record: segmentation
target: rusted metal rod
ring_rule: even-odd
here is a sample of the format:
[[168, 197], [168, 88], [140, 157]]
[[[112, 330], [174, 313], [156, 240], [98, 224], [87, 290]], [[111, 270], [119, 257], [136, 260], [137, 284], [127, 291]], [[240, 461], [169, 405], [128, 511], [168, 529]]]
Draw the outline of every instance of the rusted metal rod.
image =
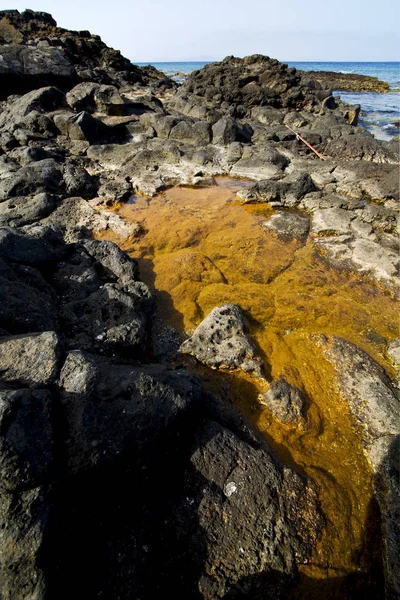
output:
[[320, 159], [325, 160], [326, 160], [326, 157], [321, 154], [310, 144], [301, 136], [290, 127], [291, 126], [286, 125], [286, 127], [296, 135], [296, 139], [300, 140], [308, 146]]

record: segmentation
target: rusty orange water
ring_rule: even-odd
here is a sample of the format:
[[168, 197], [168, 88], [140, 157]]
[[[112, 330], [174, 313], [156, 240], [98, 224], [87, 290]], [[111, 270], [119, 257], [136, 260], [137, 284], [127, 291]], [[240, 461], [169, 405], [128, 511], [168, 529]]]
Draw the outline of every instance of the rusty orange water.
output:
[[[119, 207], [119, 213], [127, 219], [139, 222], [143, 233], [138, 239], [117, 240], [106, 232], [101, 237], [112, 239], [139, 260], [142, 279], [158, 291], [158, 318], [180, 331], [190, 333], [215, 306], [230, 302], [240, 305], [248, 319], [251, 334], [263, 359], [267, 376], [274, 379], [282, 375], [305, 393], [309, 405], [306, 419], [297, 427], [281, 424], [256, 400], [260, 389], [255, 381], [242, 374], [219, 374], [199, 366], [198, 370], [211, 390], [230, 396], [285, 460], [312, 477], [320, 487], [319, 497], [327, 522], [310, 564], [300, 567], [308, 583], [296, 591], [296, 598], [322, 597], [321, 587], [312, 592], [309, 581], [341, 580], [369, 570], [374, 559], [370, 538], [374, 531], [372, 520], [376, 519], [372, 499], [372, 472], [350, 421], [348, 407], [339, 395], [333, 370], [314, 341], [313, 334], [322, 333], [339, 335], [357, 344], [390, 371], [384, 344], [398, 335], [398, 305], [390, 293], [356, 273], [330, 268], [308, 240], [307, 245], [297, 241], [285, 242], [263, 228], [262, 223], [272, 212], [268, 205], [240, 205], [235, 202], [236, 189], [242, 184], [224, 178], [219, 185], [204, 189], [173, 188], [152, 199], [136, 198], [134, 203]], [[343, 587], [333, 587], [331, 597], [352, 598]]]

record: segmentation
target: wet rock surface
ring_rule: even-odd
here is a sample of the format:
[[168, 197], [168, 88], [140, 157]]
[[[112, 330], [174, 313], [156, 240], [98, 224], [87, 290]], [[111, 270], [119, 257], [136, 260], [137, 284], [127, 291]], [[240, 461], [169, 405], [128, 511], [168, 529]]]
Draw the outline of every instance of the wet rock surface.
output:
[[[269, 203], [277, 212], [255, 224], [264, 237], [272, 232], [295, 252], [310, 247], [329, 264], [366, 273], [393, 291], [398, 265], [398, 156], [393, 145], [383, 144], [356, 125], [359, 110], [331, 97], [331, 87], [265, 56], [229, 57], [192, 74], [180, 89], [152, 67], [138, 68], [90, 32], [62, 30], [48, 13], [0, 11], [0, 352], [0, 584], [4, 598], [155, 598], [168, 589], [190, 598], [287, 598], [299, 583], [299, 568], [310, 562], [326, 523], [314, 480], [283, 463], [225, 399], [207, 394], [200, 379], [181, 367], [182, 354], [191, 354], [207, 366], [265, 383], [262, 363], [239, 306], [226, 299], [211, 305], [213, 309], [177, 353], [181, 339], [174, 328], [165, 334], [167, 349], [157, 349], [157, 325], [153, 323], [154, 297], [141, 278], [137, 263], [110, 241], [93, 240], [93, 233], [111, 234], [131, 248], [147, 230], [107, 210], [142, 193], [152, 196], [172, 185], [205, 186], [221, 174], [254, 179], [236, 200], [245, 205]], [[376, 474], [376, 496], [381, 508], [387, 595], [398, 593], [398, 496], [395, 445], [399, 428], [395, 390], [380, 366], [355, 345], [340, 338], [319, 339], [337, 372], [339, 386]], [[293, 429], [307, 421], [305, 396], [282, 369], [261, 399], [280, 423]], [[192, 251], [186, 259], [190, 273], [199, 264], [216, 289], [226, 280], [211, 258]], [[286, 254], [265, 278], [274, 281], [291, 266]], [[395, 339], [385, 346], [395, 368], [399, 361]], [[295, 136], [297, 132], [327, 159], [321, 160]], [[230, 291], [244, 290], [240, 272]], [[254, 283], [265, 281], [259, 268]], [[263, 241], [258, 252], [269, 252]], [[257, 251], [248, 261], [261, 260]]]
[[290, 385], [282, 376], [281, 378], [273, 382], [270, 386], [269, 390], [259, 396], [259, 400], [272, 412], [277, 419], [285, 423], [296, 424], [300, 422], [305, 412], [306, 402], [304, 397], [300, 390], [294, 386]]
[[248, 329], [239, 306], [231, 304], [217, 307], [205, 318], [190, 338], [183, 343], [180, 348], [180, 353], [192, 355], [212, 368], [231, 369], [240, 369], [246, 372], [252, 372], [255, 376], [262, 377], [262, 368], [260, 359], [256, 355], [255, 346], [248, 336]]

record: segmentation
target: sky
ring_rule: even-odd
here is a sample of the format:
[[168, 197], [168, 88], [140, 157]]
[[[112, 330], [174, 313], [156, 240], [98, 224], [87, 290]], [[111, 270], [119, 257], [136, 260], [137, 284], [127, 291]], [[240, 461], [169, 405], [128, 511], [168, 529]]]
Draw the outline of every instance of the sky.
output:
[[0, 9], [14, 8], [21, 11], [27, 8], [51, 13], [60, 27], [79, 30], [86, 29], [99, 35], [107, 45], [118, 49], [134, 62], [202, 61], [219, 60], [228, 55], [243, 56], [256, 53], [264, 54], [285, 61], [400, 61], [400, 2], [396, 0], [337, 0], [331, 3], [320, 0], [209, 0], [192, 1], [183, 0], [93, 0], [0, 0]]

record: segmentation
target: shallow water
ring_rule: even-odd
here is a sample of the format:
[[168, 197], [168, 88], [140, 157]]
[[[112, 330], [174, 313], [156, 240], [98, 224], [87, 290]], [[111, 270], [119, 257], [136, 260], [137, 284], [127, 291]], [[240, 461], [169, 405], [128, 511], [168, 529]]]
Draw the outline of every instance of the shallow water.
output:
[[263, 385], [240, 372], [232, 374], [213, 371], [184, 356], [181, 361], [202, 377], [207, 388], [239, 406], [247, 419], [255, 425], [283, 459], [314, 479], [320, 487], [319, 498], [327, 520], [326, 527], [309, 564], [301, 566], [305, 584], [294, 592], [297, 598], [320, 598], [321, 592], [318, 582], [333, 582], [329, 588], [332, 598], [353, 599], [355, 593], [342, 585], [349, 577], [369, 581], [369, 597], [380, 598], [378, 576], [374, 571], [379, 551], [377, 528], [378, 517], [372, 498], [373, 477], [358, 437], [351, 424], [348, 407], [338, 394], [333, 368], [325, 359], [313, 336], [320, 333], [339, 335], [357, 344], [390, 371], [384, 349], [385, 343], [397, 336], [398, 305], [389, 292], [356, 273], [330, 268], [308, 242], [284, 242], [260, 226], [273, 212], [268, 205], [238, 205], [235, 201], [237, 189], [247, 183], [221, 178], [216, 186], [201, 189], [173, 188], [151, 199], [136, 196], [131, 204], [119, 207], [119, 214], [142, 225], [143, 233], [139, 238], [123, 241], [104, 233], [103, 238], [112, 239], [139, 261], [142, 279], [156, 290], [158, 306], [156, 318], [173, 327], [180, 333], [190, 333], [215, 306], [230, 302], [240, 305], [249, 323], [251, 335], [263, 360], [267, 377], [275, 379], [281, 375], [304, 392], [308, 400], [307, 417], [299, 427], [280, 424], [256, 399]]

